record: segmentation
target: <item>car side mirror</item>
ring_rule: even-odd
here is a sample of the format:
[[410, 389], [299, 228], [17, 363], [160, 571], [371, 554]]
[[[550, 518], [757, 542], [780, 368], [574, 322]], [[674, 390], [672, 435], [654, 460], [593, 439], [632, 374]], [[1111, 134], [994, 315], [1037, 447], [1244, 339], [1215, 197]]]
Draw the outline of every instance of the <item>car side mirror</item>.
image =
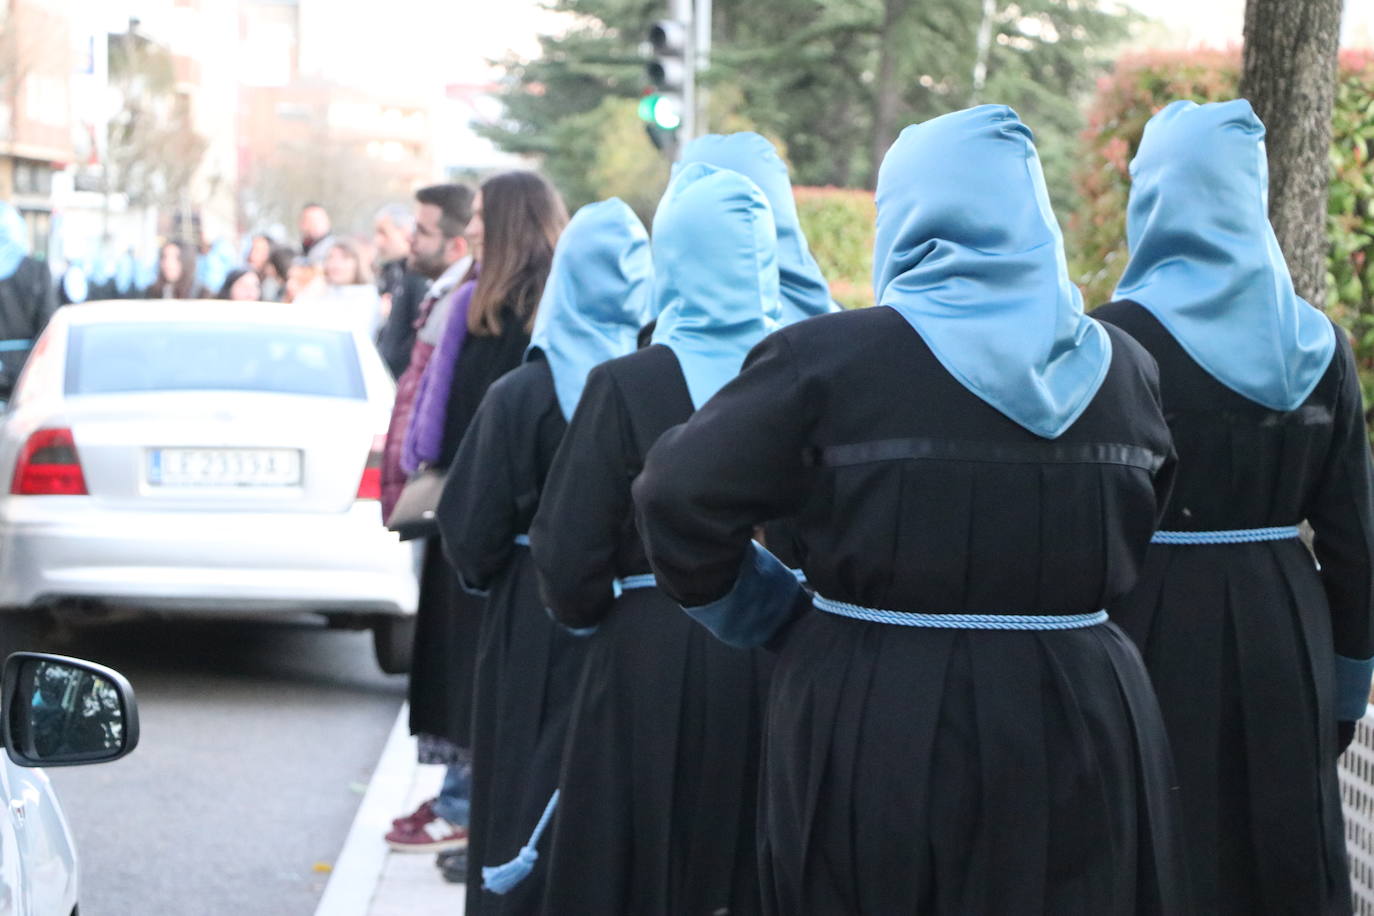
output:
[[2, 694], [0, 730], [11, 759], [20, 766], [39, 767], [71, 766], [112, 761], [125, 756], [136, 748], [140, 732], [134, 690], [123, 676], [109, 668], [77, 659], [48, 654], [19, 652], [7, 658], [0, 681]]

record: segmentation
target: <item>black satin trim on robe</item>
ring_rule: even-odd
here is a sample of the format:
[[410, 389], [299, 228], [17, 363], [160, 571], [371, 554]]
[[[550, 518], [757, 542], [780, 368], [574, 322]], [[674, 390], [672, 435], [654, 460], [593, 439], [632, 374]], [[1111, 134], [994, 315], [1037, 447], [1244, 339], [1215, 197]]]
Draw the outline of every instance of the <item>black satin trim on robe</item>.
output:
[[880, 440], [811, 449], [804, 457], [810, 466], [839, 467], [885, 461], [908, 460], [941, 460], [998, 463], [1057, 464], [1106, 464], [1133, 467], [1155, 473], [1164, 463], [1166, 457], [1143, 447], [1113, 443], [1071, 443], [1067, 442], [1003, 443], [966, 441], [921, 437]]
[[1253, 408], [1189, 410], [1165, 410], [1166, 421], [1172, 424], [1191, 415], [1200, 416], [1205, 415], [1207, 422], [1240, 425], [1265, 429], [1293, 426], [1330, 426], [1334, 420], [1333, 412], [1327, 405], [1309, 404], [1285, 413], [1276, 412], [1263, 408]]

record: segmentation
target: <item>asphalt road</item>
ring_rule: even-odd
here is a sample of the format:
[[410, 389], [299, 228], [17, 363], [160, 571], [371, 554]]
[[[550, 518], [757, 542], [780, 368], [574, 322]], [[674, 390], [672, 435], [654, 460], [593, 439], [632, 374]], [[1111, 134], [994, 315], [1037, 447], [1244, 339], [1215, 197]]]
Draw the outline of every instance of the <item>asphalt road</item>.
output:
[[81, 916], [306, 916], [312, 915], [404, 695], [405, 678], [383, 676], [373, 663], [370, 633], [326, 629], [311, 623], [162, 620], [60, 630], [14, 626], [0, 631], [0, 648], [38, 648], [112, 665], [132, 681], [139, 701], [142, 737], [135, 754], [113, 764], [48, 770], [77, 840], [81, 866]]

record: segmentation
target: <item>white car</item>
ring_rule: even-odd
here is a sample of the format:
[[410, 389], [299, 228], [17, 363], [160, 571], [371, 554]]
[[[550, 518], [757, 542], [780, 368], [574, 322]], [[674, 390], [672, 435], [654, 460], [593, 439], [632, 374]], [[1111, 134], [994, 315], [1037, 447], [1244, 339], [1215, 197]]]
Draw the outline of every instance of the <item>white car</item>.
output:
[[33, 653], [16, 653], [6, 661], [3, 678], [3, 742], [7, 752], [0, 770], [0, 801], [4, 802], [8, 816], [0, 817], [0, 916], [76, 916], [79, 897], [78, 858], [67, 822], [46, 774], [35, 767], [84, 765], [111, 761], [130, 753], [138, 744], [139, 730], [136, 702], [128, 681], [112, 670], [80, 660]]
[[372, 628], [380, 667], [395, 674], [408, 669], [418, 591], [413, 548], [382, 527], [379, 504], [381, 452], [395, 388], [374, 346], [338, 310], [227, 301], [117, 301], [63, 307], [35, 344], [0, 429], [0, 608], [214, 614], [319, 613], [336, 625]]

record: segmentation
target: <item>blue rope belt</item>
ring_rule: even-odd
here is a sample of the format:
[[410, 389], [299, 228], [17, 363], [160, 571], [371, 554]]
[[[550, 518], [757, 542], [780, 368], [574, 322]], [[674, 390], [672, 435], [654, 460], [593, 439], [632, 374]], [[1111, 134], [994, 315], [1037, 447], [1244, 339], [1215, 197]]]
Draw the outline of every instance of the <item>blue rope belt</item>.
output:
[[530, 547], [530, 536], [526, 533], [522, 533], [514, 536], [514, 543], [518, 546]]
[[870, 608], [829, 599], [818, 594], [813, 597], [813, 605], [821, 611], [855, 619], [892, 625], [933, 628], [1030, 631], [1037, 630], [1059, 630], [1085, 628], [1108, 622], [1108, 615], [1104, 609], [1096, 612], [1065, 615], [984, 614], [949, 613], [945, 614], [912, 613]]
[[7, 340], [0, 340], [0, 352], [15, 352], [32, 348], [34, 342], [30, 339], [9, 339]]
[[1206, 545], [1261, 542], [1293, 539], [1299, 536], [1298, 526], [1279, 526], [1262, 528], [1204, 531], [1157, 531], [1152, 538], [1152, 543], [1176, 545]]

